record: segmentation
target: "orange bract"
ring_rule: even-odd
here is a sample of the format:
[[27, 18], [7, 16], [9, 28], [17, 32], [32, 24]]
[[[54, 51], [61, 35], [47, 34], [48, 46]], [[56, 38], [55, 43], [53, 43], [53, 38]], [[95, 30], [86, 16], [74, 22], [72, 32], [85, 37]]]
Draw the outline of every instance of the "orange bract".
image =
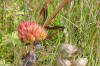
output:
[[24, 42], [37, 40], [41, 40], [46, 38], [48, 31], [47, 31], [41, 26], [32, 21], [22, 21], [24, 22], [19, 22], [18, 31], [18, 35], [21, 41]]

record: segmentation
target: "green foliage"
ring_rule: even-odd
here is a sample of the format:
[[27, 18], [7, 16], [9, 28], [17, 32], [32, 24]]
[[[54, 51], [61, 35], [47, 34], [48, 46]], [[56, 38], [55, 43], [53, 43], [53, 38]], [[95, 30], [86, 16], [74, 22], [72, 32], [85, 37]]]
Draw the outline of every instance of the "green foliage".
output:
[[[17, 35], [17, 32], [13, 32], [10, 34], [8, 34], [2, 37], [0, 44], [0, 48], [1, 50], [0, 51], [1, 55], [0, 53], [0, 58], [4, 60], [5, 62], [6, 63], [11, 62], [9, 63], [16, 62], [15, 57], [16, 59], [16, 54], [13, 53], [17, 52], [18, 53], [17, 49], [18, 50], [20, 48], [16, 48], [21, 46], [21, 43]], [[20, 53], [20, 50], [19, 51]], [[20, 55], [20, 54], [19, 53], [19, 55]], [[18, 62], [18, 59], [17, 60]]]
[[[58, 25], [65, 26], [65, 27], [67, 30], [68, 35], [67, 40], [66, 42], [70, 44], [76, 44], [78, 48], [79, 48], [81, 52], [79, 53], [77, 57], [84, 57], [88, 58], [88, 66], [99, 66], [100, 64], [100, 49], [99, 45], [100, 41], [99, 35], [100, 37], [100, 22], [99, 24], [100, 18], [100, 1], [96, 0], [74, 0], [70, 3], [67, 3], [63, 8], [52, 21], [50, 25], [55, 26], [53, 25]], [[17, 34], [18, 23], [21, 21], [28, 20], [36, 21], [36, 19], [42, 6], [45, 1], [43, 0], [0, 0], [0, 5], [1, 3], [0, 10], [0, 65], [2, 62], [3, 65], [7, 64], [7, 66], [12, 66], [10, 65], [18, 66], [18, 64], [19, 60], [21, 61], [22, 60], [17, 58], [19, 57], [21, 58], [22, 52], [22, 48], [26, 46], [22, 43], [20, 41]], [[57, 54], [57, 50], [60, 45], [65, 41], [64, 32], [60, 32], [58, 31], [58, 34], [57, 34], [51, 38], [50, 39], [41, 41], [41, 44], [43, 48], [44, 46], [43, 50], [34, 50], [39, 54], [38, 56], [38, 60], [36, 63], [36, 64], [40, 64], [44, 66], [48, 65], [50, 66], [54, 66], [54, 64], [55, 58]], [[48, 19], [61, 2], [61, 0], [51, 0], [49, 4], [48, 5]], [[57, 30], [48, 30], [50, 31], [49, 34], [53, 33], [51, 32], [56, 32]], [[25, 16], [25, 15], [29, 15], [30, 16]], [[42, 19], [41, 22], [43, 22]], [[55, 45], [56, 43], [56, 47]]]

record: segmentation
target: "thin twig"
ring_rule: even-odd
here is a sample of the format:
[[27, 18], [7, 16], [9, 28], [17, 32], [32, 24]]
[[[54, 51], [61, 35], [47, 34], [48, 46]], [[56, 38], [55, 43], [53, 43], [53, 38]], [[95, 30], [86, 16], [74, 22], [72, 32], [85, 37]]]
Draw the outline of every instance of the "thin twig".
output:
[[18, 15], [30, 17], [33, 17], [27, 14], [15, 14]]
[[52, 37], [53, 36], [59, 32], [55, 32], [46, 37], [48, 39]]
[[38, 17], [37, 18], [37, 23], [39, 23], [41, 19], [42, 15], [46, 9], [48, 4], [50, 1], [51, 0], [46, 0], [46, 1], [43, 6], [40, 12]]
[[43, 26], [44, 27], [46, 27], [57, 14], [67, 2], [67, 0], [63, 0], [63, 2], [61, 3], [57, 9], [56, 11], [55, 9], [55, 11], [51, 17], [47, 20], [46, 21]]

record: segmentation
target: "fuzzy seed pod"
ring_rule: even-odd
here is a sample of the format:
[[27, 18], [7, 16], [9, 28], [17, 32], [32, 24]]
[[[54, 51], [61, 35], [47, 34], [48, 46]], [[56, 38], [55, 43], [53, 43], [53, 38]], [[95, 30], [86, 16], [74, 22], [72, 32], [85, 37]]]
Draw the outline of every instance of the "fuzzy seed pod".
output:
[[58, 50], [60, 56], [63, 58], [67, 58], [67, 59], [75, 56], [76, 54], [77, 56], [78, 50], [75, 45], [66, 44], [62, 44], [59, 48], [59, 52]]
[[55, 66], [71, 66], [71, 62], [69, 60], [65, 59], [60, 59], [60, 58], [56, 60], [56, 62]]
[[33, 42], [35, 40], [41, 40], [46, 38], [48, 32], [41, 26], [32, 21], [22, 21], [24, 22], [19, 22], [18, 31], [18, 35], [21, 41], [24, 42], [31, 42], [29, 41]]
[[74, 63], [75, 66], [86, 66], [88, 61], [88, 59], [86, 58], [81, 58], [77, 59]]

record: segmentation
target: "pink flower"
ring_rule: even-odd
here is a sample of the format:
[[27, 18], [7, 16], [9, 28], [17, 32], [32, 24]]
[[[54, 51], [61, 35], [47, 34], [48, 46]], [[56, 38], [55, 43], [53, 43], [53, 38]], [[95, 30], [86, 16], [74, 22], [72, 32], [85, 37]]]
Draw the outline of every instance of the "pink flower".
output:
[[24, 42], [37, 40], [41, 40], [46, 38], [48, 31], [47, 31], [41, 26], [32, 21], [22, 21], [24, 22], [19, 22], [18, 31], [18, 35], [21, 41]]

